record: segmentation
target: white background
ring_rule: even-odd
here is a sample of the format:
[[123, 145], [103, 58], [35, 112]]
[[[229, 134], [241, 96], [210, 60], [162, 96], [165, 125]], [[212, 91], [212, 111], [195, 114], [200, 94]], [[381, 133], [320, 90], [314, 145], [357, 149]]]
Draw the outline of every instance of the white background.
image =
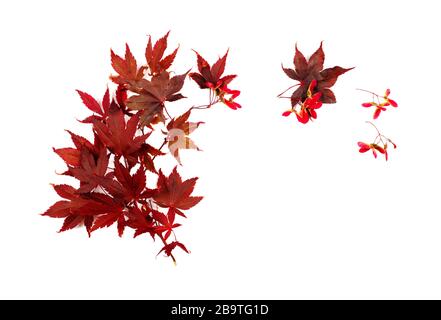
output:
[[[15, 1], [0, 3], [1, 172], [0, 247], [0, 298], [188, 298], [269, 298], [295, 299], [324, 298], [441, 298], [441, 268], [440, 151], [439, 60], [441, 53], [439, 42], [440, 19], [436, 1], [315, 1], [313, 5], [308, 1], [186, 1]], [[206, 198], [190, 212], [177, 234], [193, 253], [178, 255], [178, 265], [156, 254], [161, 247], [147, 236], [133, 240], [129, 232], [120, 240], [114, 227], [98, 231], [89, 239], [82, 228], [58, 235], [62, 221], [38, 216], [58, 199], [48, 183], [70, 182], [54, 173], [64, 171], [64, 164], [50, 148], [70, 146], [66, 128], [90, 137], [90, 129], [74, 120], [89, 115], [73, 89], [80, 89], [102, 98], [111, 71], [109, 48], [122, 53], [126, 41], [141, 62], [149, 33], [156, 39], [171, 29], [170, 48], [181, 45], [174, 69], [179, 74], [195, 66], [194, 47], [211, 62], [231, 47], [226, 72], [240, 75], [231, 86], [243, 91], [238, 101], [243, 105], [243, 110], [233, 111], [222, 105], [194, 114], [192, 119], [206, 122], [192, 137], [205, 152], [183, 151], [183, 177], [200, 176], [195, 194]], [[293, 83], [281, 72], [280, 63], [292, 65], [295, 41], [307, 56], [314, 51], [323, 39], [326, 56], [325, 66], [357, 67], [341, 77], [334, 88], [339, 103], [320, 108], [317, 122], [302, 125], [293, 118], [280, 117], [290, 103], [274, 97]], [[363, 122], [370, 119], [373, 111], [360, 107], [370, 96], [356, 91], [357, 86], [382, 93], [388, 86], [400, 107], [382, 114], [376, 125], [400, 147], [391, 151], [389, 163], [358, 152], [356, 141], [373, 139], [375, 131]], [[189, 80], [182, 92], [190, 98], [169, 106], [178, 115], [192, 105], [206, 102], [206, 94]], [[162, 163], [168, 172], [175, 163], [170, 159]]]

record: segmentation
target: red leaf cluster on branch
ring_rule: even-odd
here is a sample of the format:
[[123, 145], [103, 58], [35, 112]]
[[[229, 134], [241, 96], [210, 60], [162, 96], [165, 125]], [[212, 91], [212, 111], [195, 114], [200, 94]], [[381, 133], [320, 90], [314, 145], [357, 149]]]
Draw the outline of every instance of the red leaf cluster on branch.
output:
[[[77, 91], [83, 103], [93, 114], [80, 122], [91, 125], [94, 137], [93, 142], [67, 130], [75, 147], [53, 149], [67, 164], [67, 169], [62, 175], [73, 177], [80, 183], [78, 187], [63, 184], [52, 186], [62, 199], [51, 206], [43, 215], [48, 217], [65, 219], [60, 232], [84, 225], [89, 235], [96, 230], [116, 224], [119, 236], [122, 236], [126, 228], [133, 228], [135, 237], [147, 233], [154, 239], [159, 238], [164, 245], [158, 254], [163, 252], [174, 260], [173, 251], [177, 247], [188, 253], [187, 247], [177, 240], [174, 230], [182, 225], [176, 222], [177, 216], [186, 217], [185, 212], [199, 203], [203, 197], [192, 195], [198, 178], [183, 180], [176, 167], [168, 176], [156, 167], [155, 159], [166, 154], [162, 149], [167, 143], [171, 155], [181, 164], [179, 151], [183, 149], [198, 149], [189, 136], [202, 122], [189, 122], [192, 110], [203, 108], [193, 106], [180, 116], [172, 117], [168, 109], [170, 103], [185, 98], [181, 91], [190, 71], [177, 75], [169, 71], [178, 52], [178, 48], [164, 57], [167, 47], [168, 33], [153, 44], [150, 36], [145, 53], [146, 64], [139, 65], [127, 44], [124, 56], [120, 56], [111, 51], [111, 61], [115, 74], [109, 78], [117, 85], [113, 98], [107, 88], [101, 103], [85, 92]], [[226, 76], [221, 78], [226, 62], [226, 55], [211, 67], [197, 54], [200, 74], [191, 73], [191, 77], [204, 89], [205, 84], [215, 95], [204, 108], [208, 108], [219, 102], [224, 103], [233, 109], [240, 107], [233, 99], [240, 93], [236, 90], [230, 90], [227, 86], [235, 76]], [[150, 137], [155, 131], [165, 135], [163, 144], [159, 147], [152, 146]], [[156, 187], [150, 190], [146, 184], [149, 179], [156, 180]]]

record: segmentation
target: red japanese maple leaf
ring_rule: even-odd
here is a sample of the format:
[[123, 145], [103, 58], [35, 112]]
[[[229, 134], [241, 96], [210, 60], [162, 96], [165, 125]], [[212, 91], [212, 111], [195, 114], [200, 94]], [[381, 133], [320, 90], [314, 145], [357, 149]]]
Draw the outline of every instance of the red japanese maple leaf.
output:
[[177, 247], [181, 248], [184, 251], [188, 253], [190, 253], [189, 252], [185, 246], [181, 243], [177, 241], [174, 241], [166, 245], [162, 248], [158, 254], [158, 255], [162, 252], [164, 252], [167, 256], [171, 256], [171, 252]]
[[109, 77], [116, 83], [126, 85], [133, 81], [137, 81], [142, 79], [146, 68], [143, 66], [139, 68], [135, 59], [128, 45], [126, 44], [125, 58], [123, 58], [117, 55], [111, 49], [111, 60], [112, 66], [115, 71], [118, 75]]
[[[233, 79], [237, 76], [233, 75], [222, 76], [224, 72], [228, 54], [228, 50], [222, 58], [219, 58], [211, 67], [208, 63], [199, 53], [195, 51], [197, 58], [197, 64], [199, 73], [190, 73], [189, 76], [198, 84], [201, 89], [211, 89], [220, 101], [235, 111], [242, 106], [233, 100], [240, 94], [240, 90], [232, 90], [227, 87]], [[211, 101], [210, 106], [216, 102]]]
[[[321, 44], [317, 51], [308, 59], [299, 51], [296, 44], [294, 60], [294, 69], [282, 67], [283, 70], [288, 77], [299, 82], [296, 86], [299, 86], [292, 94], [290, 98], [293, 111], [299, 103], [304, 105], [307, 99], [311, 99], [312, 95], [320, 93], [320, 101], [325, 104], [336, 103], [336, 99], [334, 94], [330, 88], [335, 84], [339, 76], [354, 68], [346, 69], [338, 66], [331, 68], [323, 69], [324, 65], [325, 55]], [[300, 114], [299, 122], [306, 123], [307, 119], [316, 118], [315, 110], [311, 112], [305, 111]], [[310, 96], [308, 96], [308, 88], [311, 88], [311, 84], [314, 80], [315, 84]], [[292, 87], [278, 96], [281, 97], [287, 91], [292, 88]], [[309, 111], [314, 110], [314, 108], [309, 108]]]
[[144, 142], [149, 137], [151, 133], [135, 136], [138, 126], [139, 120], [138, 116], [133, 116], [126, 122], [123, 112], [119, 110], [112, 114], [107, 118], [105, 124], [104, 122], [96, 121], [93, 126], [94, 131], [101, 141], [117, 156], [124, 156], [128, 158], [139, 150]]
[[169, 68], [172, 64], [175, 58], [178, 51], [179, 47], [174, 50], [171, 54], [163, 58], [164, 53], [167, 48], [167, 40], [169, 35], [168, 31], [167, 34], [156, 42], [154, 46], [152, 46], [151, 36], [149, 36], [149, 39], [145, 54], [151, 75], [156, 75], [161, 73]]
[[126, 102], [127, 106], [130, 110], [139, 110], [140, 122], [140, 126], [147, 126], [158, 121], [163, 122], [165, 121], [164, 110], [165, 106], [165, 102], [171, 102], [186, 98], [179, 92], [182, 88], [188, 72], [184, 74], [174, 76], [170, 78], [170, 74], [164, 70], [161, 73], [153, 77], [151, 81], [144, 79], [137, 82], [137, 87], [136, 92], [139, 94], [131, 96]]
[[116, 97], [117, 101], [110, 99], [109, 89], [107, 89], [102, 100], [101, 105], [97, 100], [87, 93], [77, 90], [85, 106], [90, 110], [94, 112], [94, 114], [79, 122], [92, 124], [96, 121], [103, 121], [112, 114], [120, 110], [124, 113], [131, 116], [131, 115], [126, 109], [125, 101], [127, 100], [126, 90], [123, 85], [119, 85], [116, 92]]
[[146, 180], [145, 169], [141, 166], [137, 169], [136, 173], [132, 175], [127, 167], [120, 163], [119, 159], [114, 158], [114, 169], [113, 174], [97, 179], [102, 187], [103, 186], [114, 198], [123, 200], [127, 203], [144, 198], [143, 192], [146, 187]]
[[69, 168], [68, 173], [80, 181], [80, 187], [78, 190], [79, 193], [87, 193], [95, 189], [98, 185], [97, 177], [102, 177], [106, 174], [108, 166], [109, 157], [107, 153], [105, 148], [102, 148], [98, 158], [94, 157], [94, 156], [87, 148], [83, 148], [81, 151], [80, 161], [79, 166]]
[[180, 210], [188, 210], [200, 202], [203, 197], [195, 196], [191, 196], [198, 178], [194, 178], [183, 181], [177, 170], [176, 166], [168, 178], [163, 174], [161, 170], [159, 171], [159, 175], [157, 183], [157, 193], [152, 197], [158, 205], [162, 207], [172, 208], [174, 212], [185, 217], [185, 214]]
[[94, 192], [86, 194], [81, 194], [73, 187], [66, 185], [53, 185], [54, 188], [58, 195], [67, 200], [60, 200], [50, 207], [43, 215], [55, 218], [63, 218], [65, 219], [62, 227], [59, 232], [62, 232], [73, 228], [82, 224], [84, 224], [89, 234], [93, 231], [92, 229], [95, 216], [111, 214], [119, 214], [122, 212], [122, 208], [121, 204], [115, 201], [109, 196], [99, 193]]

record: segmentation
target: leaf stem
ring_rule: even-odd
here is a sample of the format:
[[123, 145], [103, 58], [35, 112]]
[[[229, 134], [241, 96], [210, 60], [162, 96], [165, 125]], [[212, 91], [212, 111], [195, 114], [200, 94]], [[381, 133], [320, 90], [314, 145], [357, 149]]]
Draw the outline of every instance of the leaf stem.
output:
[[[164, 140], [162, 144], [158, 150], [161, 151], [163, 147], [164, 147], [167, 142], [167, 138], [164, 138]], [[157, 156], [158, 155], [154, 155], [152, 159], [153, 162]]]
[[381, 96], [375, 93], [368, 90], [357, 88], [355, 89], [361, 91], [368, 93], [369, 93], [377, 97], [377, 98], [381, 97]]
[[378, 134], [379, 135], [381, 135], [380, 131], [378, 129], [375, 125], [376, 124], [374, 124], [370, 121], [366, 121], [366, 123], [367, 123], [374, 127]]
[[370, 121], [367, 121], [365, 122], [373, 126], [377, 132], [377, 136], [374, 141], [374, 143], [375, 145], [378, 138], [380, 143], [381, 142], [384, 146], [385, 144], [385, 142], [383, 140], [384, 137], [387, 141], [389, 139], [385, 137], [385, 136], [381, 134], [378, 128]]
[[300, 82], [299, 84], [294, 85], [288, 88], [284, 91], [278, 95], [276, 96], [279, 98], [284, 98], [281, 96], [291, 89], [297, 86], [300, 86]]
[[164, 109], [169, 118], [172, 119], [172, 118], [165, 105], [164, 104]]

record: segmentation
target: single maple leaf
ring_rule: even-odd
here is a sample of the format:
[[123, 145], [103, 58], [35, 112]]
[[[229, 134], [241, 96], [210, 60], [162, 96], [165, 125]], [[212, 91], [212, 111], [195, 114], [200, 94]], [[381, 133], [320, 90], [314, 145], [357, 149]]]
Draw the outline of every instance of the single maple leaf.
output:
[[165, 256], [172, 257], [173, 259], [173, 261], [175, 261], [174, 257], [172, 255], [172, 251], [177, 247], [181, 248], [181, 249], [187, 253], [189, 253], [188, 249], [181, 243], [177, 241], [174, 241], [170, 243], [165, 245], [159, 252], [158, 255], [163, 252], [167, 255]]
[[186, 97], [179, 93], [183, 86], [187, 75], [189, 71], [181, 75], [177, 75], [170, 78], [170, 73], [164, 71], [157, 75], [152, 77], [151, 81], [144, 79], [137, 82], [138, 91], [138, 95], [133, 95], [126, 101], [127, 107], [131, 110], [139, 110], [140, 122], [140, 126], [148, 126], [159, 121], [160, 122], [164, 122], [165, 118], [164, 114], [165, 102], [172, 102]]
[[[119, 106], [114, 100], [110, 101], [110, 95], [108, 87], [104, 94], [101, 104], [94, 98], [90, 95], [84, 92], [77, 90], [85, 106], [90, 110], [94, 112], [94, 114], [80, 121], [82, 123], [88, 123], [92, 124], [96, 121], [104, 121], [111, 114], [119, 110], [125, 111], [125, 105]], [[120, 91], [127, 91], [119, 84], [117, 91], [117, 98], [120, 97]]]
[[160, 207], [166, 207], [174, 209], [177, 214], [185, 217], [184, 213], [179, 210], [188, 210], [200, 202], [203, 197], [191, 196], [198, 178], [194, 178], [183, 181], [177, 170], [176, 166], [167, 178], [160, 169], [157, 184], [157, 191], [153, 198]]
[[174, 50], [171, 54], [163, 58], [164, 53], [167, 48], [167, 40], [170, 32], [167, 32], [167, 34], [156, 42], [154, 46], [152, 46], [152, 40], [150, 35], [149, 40], [147, 45], [145, 54], [148, 66], [149, 66], [150, 73], [152, 76], [157, 75], [168, 69], [172, 64], [175, 58], [178, 51], [179, 47]]
[[[79, 167], [81, 164], [81, 153], [83, 149], [86, 149], [97, 158], [99, 157], [101, 150], [103, 146], [101, 142], [95, 137], [94, 145], [85, 138], [75, 134], [68, 130], [66, 130], [70, 135], [73, 142], [76, 148], [67, 147], [69, 148], [58, 148], [60, 149], [53, 148], [54, 152], [62, 158], [65, 163], [69, 166], [75, 167]], [[63, 174], [67, 175], [71, 175], [68, 171]]]
[[300, 82], [298, 87], [291, 96], [291, 103], [293, 108], [300, 102], [304, 102], [307, 98], [307, 91], [312, 81], [315, 80], [317, 84], [312, 94], [320, 92], [321, 94], [321, 102], [327, 104], [337, 102], [334, 94], [330, 89], [336, 82], [339, 76], [354, 68], [346, 69], [338, 66], [331, 68], [323, 69], [324, 65], [325, 55], [321, 44], [317, 51], [307, 60], [303, 54], [298, 49], [296, 44], [295, 50], [294, 63], [295, 69], [284, 68], [282, 64], [282, 69], [289, 78]]
[[135, 135], [138, 127], [139, 120], [138, 116], [134, 115], [126, 122], [123, 112], [119, 110], [107, 117], [106, 123], [98, 121], [94, 122], [93, 128], [95, 133], [104, 144], [118, 157], [122, 156], [129, 158], [139, 150], [146, 139], [150, 136], [151, 132], [143, 135], [137, 136]]
[[146, 187], [146, 177], [144, 168], [140, 166], [134, 175], [131, 175], [129, 168], [126, 167], [120, 163], [120, 159], [114, 158], [114, 170], [111, 175], [107, 175], [106, 177], [102, 177], [98, 179], [100, 185], [112, 195], [116, 199], [121, 199], [127, 204], [135, 200], [139, 200], [143, 192]]
[[121, 212], [122, 208], [120, 204], [116, 202], [110, 197], [106, 195], [92, 192], [93, 193], [83, 194], [79, 193], [76, 189], [68, 185], [53, 185], [54, 189], [60, 197], [67, 200], [60, 200], [53, 205], [44, 213], [41, 215], [56, 218], [65, 218], [62, 228], [58, 231], [61, 232], [72, 229], [78, 226], [84, 225], [89, 235], [92, 231], [92, 225], [94, 221], [94, 216], [98, 215], [115, 214]]
[[135, 230], [134, 237], [137, 237], [145, 233], [149, 233], [154, 240], [156, 234], [155, 227], [154, 221], [155, 222], [150, 214], [152, 210], [146, 206], [139, 208], [136, 206], [128, 209], [126, 215], [128, 219], [126, 220], [125, 225]]
[[188, 135], [198, 128], [200, 124], [202, 124], [205, 122], [189, 122], [188, 119], [191, 113], [191, 109], [187, 111], [187, 112], [180, 116], [171, 120], [167, 126], [167, 136], [168, 146], [170, 153], [174, 156], [178, 163], [182, 165], [179, 154], [180, 149], [193, 149], [200, 150], [193, 141]]
[[228, 54], [228, 50], [223, 57], [218, 59], [215, 64], [211, 67], [205, 59], [196, 51], [194, 51], [197, 56], [197, 64], [199, 73], [190, 73], [190, 77], [198, 84], [201, 89], [212, 88], [217, 88], [223, 85], [228, 85], [237, 75], [230, 75], [222, 77], [225, 69], [226, 61]]
[[76, 90], [83, 102], [86, 107], [93, 112], [102, 116], [103, 116], [106, 109], [108, 111], [110, 104], [109, 94], [109, 90], [107, 89], [104, 96], [102, 104], [102, 106], [90, 95], [87, 93], [83, 92], [79, 90]]
[[134, 81], [138, 81], [142, 79], [144, 75], [145, 67], [143, 66], [138, 69], [137, 63], [133, 55], [130, 50], [129, 46], [126, 44], [125, 58], [123, 58], [117, 55], [111, 49], [111, 63], [113, 68], [118, 75], [109, 77], [113, 82], [124, 85], [129, 84]]
[[68, 173], [72, 176], [80, 181], [80, 187], [77, 192], [82, 193], [87, 193], [93, 190], [99, 185], [97, 177], [104, 177], [106, 173], [108, 168], [109, 156], [105, 148], [103, 147], [100, 152], [99, 156], [97, 157], [86, 148], [81, 149], [80, 161], [78, 166], [69, 167]]
[[178, 223], [174, 223], [175, 211], [173, 208], [170, 208], [168, 214], [166, 215], [163, 213], [159, 211], [155, 210], [151, 210], [151, 215], [153, 219], [158, 223], [155, 227], [154, 232], [164, 240], [167, 240], [170, 236], [175, 228], [177, 228], [181, 226], [182, 225]]

